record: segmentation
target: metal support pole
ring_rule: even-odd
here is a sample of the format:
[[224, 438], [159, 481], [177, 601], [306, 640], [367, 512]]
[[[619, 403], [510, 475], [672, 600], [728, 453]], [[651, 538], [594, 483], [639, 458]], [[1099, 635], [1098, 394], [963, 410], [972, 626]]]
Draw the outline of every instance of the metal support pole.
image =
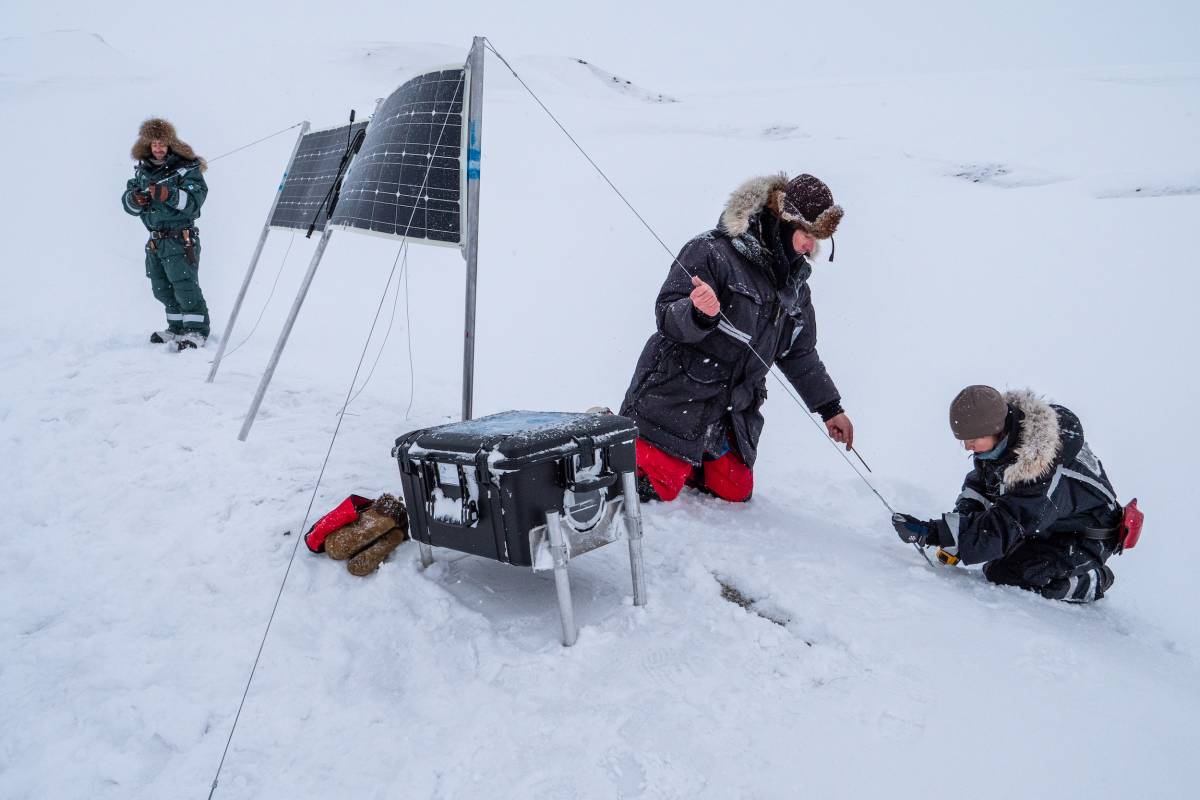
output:
[[569, 552], [562, 529], [561, 517], [558, 511], [548, 511], [546, 515], [548, 533], [554, 565], [555, 581], [562, 626], [563, 644], [568, 647], [574, 645], [577, 639], [578, 632], [576, 627], [568, 573]]
[[642, 545], [642, 524], [639, 499], [637, 491], [635, 471], [622, 472], [623, 508], [627, 533], [633, 585], [634, 606], [646, 606], [646, 593]]
[[300, 131], [273, 200], [260, 236], [255, 249], [248, 269], [230, 314], [228, 323], [221, 339], [220, 345], [206, 381], [212, 383], [218, 370], [235, 325], [241, 307], [255, 271], [270, 230], [270, 222], [278, 205], [287, 176], [302, 140], [310, 128], [310, 124], [307, 120], [302, 123]]
[[419, 542], [419, 548], [421, 563], [423, 568], [429, 568], [434, 562], [433, 550], [431, 545], [423, 542]]
[[245, 441], [254, 422], [258, 411], [305, 298], [332, 232], [328, 225], [324, 230], [312, 257], [309, 267], [289, 313], [277, 344], [261, 380], [238, 437], [239, 441]]
[[464, 342], [462, 418], [469, 421], [473, 414], [473, 390], [478, 246], [483, 85], [484, 67], [484, 38], [475, 36], [466, 66], [469, 77], [469, 90], [467, 128], [468, 141], [467, 160], [466, 222], [465, 229], [466, 288]]

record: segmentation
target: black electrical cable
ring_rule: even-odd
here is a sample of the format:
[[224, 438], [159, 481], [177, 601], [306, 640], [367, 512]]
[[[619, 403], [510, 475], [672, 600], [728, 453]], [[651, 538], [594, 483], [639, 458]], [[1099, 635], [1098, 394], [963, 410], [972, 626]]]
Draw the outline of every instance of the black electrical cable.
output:
[[350, 161], [360, 148], [365, 138], [365, 126], [352, 136], [356, 111], [352, 109], [350, 113], [350, 120], [347, 132], [347, 142], [336, 172], [334, 180], [318, 205], [306, 234], [306, 238], [310, 238], [324, 209], [326, 212], [326, 220], [331, 218], [337, 202], [344, 173]]

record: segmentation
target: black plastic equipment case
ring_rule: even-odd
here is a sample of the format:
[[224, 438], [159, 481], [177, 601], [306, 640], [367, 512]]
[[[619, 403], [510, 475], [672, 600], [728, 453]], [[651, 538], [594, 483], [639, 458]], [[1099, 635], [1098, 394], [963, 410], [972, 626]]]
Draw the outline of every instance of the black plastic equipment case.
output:
[[414, 431], [398, 438], [392, 454], [398, 459], [412, 537], [427, 544], [487, 557], [518, 566], [533, 566], [529, 532], [545, 523], [548, 510], [561, 512], [565, 524], [579, 532], [604, 520], [606, 504], [622, 495], [621, 473], [635, 470], [636, 424], [630, 419], [610, 414], [510, 411], [472, 420]]

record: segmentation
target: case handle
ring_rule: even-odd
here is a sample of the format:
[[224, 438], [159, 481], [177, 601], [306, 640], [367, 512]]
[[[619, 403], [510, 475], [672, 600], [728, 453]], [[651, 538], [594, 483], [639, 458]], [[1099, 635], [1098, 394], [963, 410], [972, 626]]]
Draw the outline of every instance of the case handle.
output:
[[615, 484], [618, 477], [615, 472], [609, 472], [608, 474], [585, 480], [567, 480], [567, 488], [574, 493], [579, 494], [595, 491], [602, 488], [610, 487]]
[[590, 492], [613, 486], [619, 477], [609, 464], [607, 449], [600, 449], [599, 457], [602, 467], [597, 474], [581, 479], [576, 479], [577, 469], [590, 469], [597, 465], [597, 449], [592, 438], [588, 436], [572, 437], [580, 449], [578, 453], [565, 456], [563, 460], [563, 480], [567, 489], [577, 494]]

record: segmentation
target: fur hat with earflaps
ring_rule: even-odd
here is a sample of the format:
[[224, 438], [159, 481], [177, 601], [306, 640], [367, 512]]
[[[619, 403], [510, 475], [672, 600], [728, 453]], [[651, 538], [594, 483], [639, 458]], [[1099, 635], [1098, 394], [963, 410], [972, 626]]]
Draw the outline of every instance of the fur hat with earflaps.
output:
[[132, 157], [136, 160], [148, 160], [152, 158], [150, 146], [152, 140], [158, 139], [166, 143], [170, 151], [189, 161], [200, 161], [201, 171], [206, 170], [207, 165], [203, 158], [197, 156], [191, 146], [179, 139], [173, 125], [165, 119], [159, 118], [152, 118], [144, 121], [139, 128], [138, 138], [131, 150]]
[[824, 182], [810, 174], [801, 174], [789, 180], [783, 188], [775, 191], [771, 199], [771, 208], [779, 218], [794, 225], [816, 239], [828, 239], [834, 234], [844, 214], [843, 209], [834, 203], [832, 192]]

